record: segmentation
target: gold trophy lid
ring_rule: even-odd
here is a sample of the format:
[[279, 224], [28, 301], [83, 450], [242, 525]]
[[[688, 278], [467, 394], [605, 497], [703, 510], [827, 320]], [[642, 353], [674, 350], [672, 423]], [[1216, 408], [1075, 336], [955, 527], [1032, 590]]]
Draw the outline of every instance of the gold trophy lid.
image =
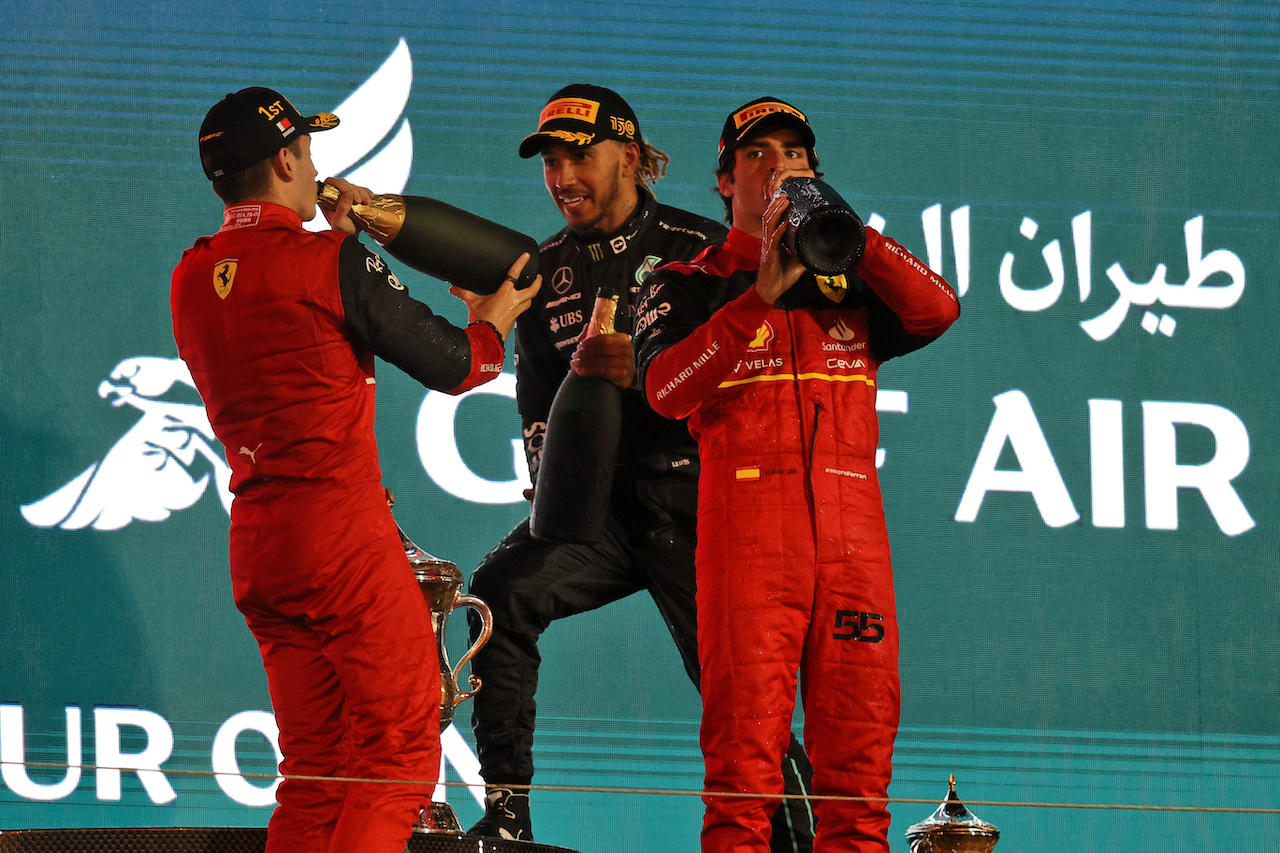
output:
[[960, 800], [957, 794], [954, 773], [949, 778], [949, 790], [946, 798], [930, 817], [908, 828], [906, 835], [913, 853], [990, 853], [999, 839], [999, 831], [996, 826], [981, 819], [970, 811]]

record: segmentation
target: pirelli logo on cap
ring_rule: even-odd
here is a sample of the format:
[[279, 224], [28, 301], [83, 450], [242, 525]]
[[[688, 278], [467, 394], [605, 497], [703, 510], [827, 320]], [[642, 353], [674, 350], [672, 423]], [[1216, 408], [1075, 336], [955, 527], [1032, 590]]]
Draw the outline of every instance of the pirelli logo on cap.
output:
[[786, 113], [794, 116], [807, 124], [807, 119], [805, 114], [785, 103], [767, 101], [748, 106], [734, 114], [733, 118], [736, 128], [741, 128], [767, 115], [775, 113]]
[[539, 127], [552, 119], [570, 118], [589, 123], [595, 123], [601, 106], [598, 101], [580, 98], [560, 98], [552, 101], [545, 106], [540, 114]]
[[752, 481], [759, 480], [761, 476], [761, 472], [759, 466], [748, 466], [746, 467], [740, 467], [735, 470], [735, 479], [740, 482], [743, 481]]

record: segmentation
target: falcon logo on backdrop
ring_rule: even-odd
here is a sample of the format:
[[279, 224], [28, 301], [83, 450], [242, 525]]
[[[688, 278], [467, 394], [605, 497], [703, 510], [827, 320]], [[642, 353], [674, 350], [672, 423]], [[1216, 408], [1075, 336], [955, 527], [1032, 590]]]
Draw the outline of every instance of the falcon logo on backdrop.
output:
[[[25, 521], [37, 528], [120, 530], [135, 521], [158, 522], [197, 503], [212, 483], [222, 507], [229, 515], [232, 498], [228, 488], [231, 473], [202, 404], [180, 401], [184, 391], [195, 390], [187, 365], [178, 358], [138, 356], [122, 359], [98, 388], [98, 395], [115, 407], [129, 406], [141, 413], [138, 421], [96, 462], [92, 462], [78, 476], [41, 498], [19, 507]], [[376, 193], [403, 193], [409, 177], [413, 158], [413, 137], [405, 111], [413, 84], [412, 56], [403, 38], [382, 65], [332, 111], [342, 122], [337, 128], [313, 138], [312, 157], [319, 174], [341, 176]], [[478, 803], [483, 805], [484, 790], [477, 759], [453, 726], [443, 734], [442, 781], [445, 761], [452, 764]], [[231, 289], [236, 271], [234, 258], [219, 266], [224, 278], [213, 283], [223, 297]], [[510, 502], [522, 500], [519, 473], [515, 482], [494, 484], [515, 495]], [[314, 232], [329, 227], [322, 215], [305, 225]], [[433, 467], [423, 448], [418, 448], [430, 475]], [[238, 451], [252, 458], [259, 448], [243, 448]], [[490, 392], [514, 397], [513, 387]], [[458, 455], [455, 447], [445, 454], [445, 464]], [[444, 785], [436, 788], [435, 799], [444, 801]]]
[[98, 395], [116, 407], [128, 405], [140, 411], [141, 417], [98, 462], [91, 463], [81, 474], [46, 497], [20, 507], [24, 517], [31, 525], [44, 528], [118, 530], [135, 520], [164, 521], [173, 512], [191, 507], [204, 493], [211, 477], [207, 471], [197, 476], [193, 470], [198, 458], [210, 464], [221, 505], [229, 512], [232, 497], [228, 489], [231, 471], [218, 449], [203, 405], [163, 399], [177, 384], [195, 388], [188, 369], [180, 359], [143, 356], [122, 360], [98, 387]]

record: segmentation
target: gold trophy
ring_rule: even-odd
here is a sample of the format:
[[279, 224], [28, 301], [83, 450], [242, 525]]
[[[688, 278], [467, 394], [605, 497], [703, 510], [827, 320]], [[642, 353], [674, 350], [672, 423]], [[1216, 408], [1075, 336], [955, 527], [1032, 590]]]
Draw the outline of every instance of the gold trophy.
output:
[[[476, 694], [482, 684], [476, 675], [469, 675], [469, 690], [462, 690], [457, 681], [457, 674], [489, 640], [493, 629], [493, 619], [489, 608], [480, 598], [461, 592], [463, 576], [455, 563], [433, 556], [412, 542], [397, 523], [397, 529], [407, 556], [431, 612], [432, 627], [436, 638], [441, 677], [440, 732], [444, 731], [452, 723], [457, 705]], [[450, 665], [445, 642], [445, 628], [449, 616], [456, 608], [473, 608], [480, 616], [482, 627], [480, 634], [455, 667]], [[429, 807], [421, 810], [415, 832], [461, 835], [464, 831], [452, 807], [445, 803], [432, 802]], [[394, 500], [388, 490], [387, 494], [388, 506], [393, 505]]]
[[952, 773], [949, 777], [949, 790], [945, 800], [930, 817], [908, 828], [906, 835], [912, 853], [991, 853], [999, 838], [998, 827], [979, 818], [967, 809], [957, 795], [955, 777]]

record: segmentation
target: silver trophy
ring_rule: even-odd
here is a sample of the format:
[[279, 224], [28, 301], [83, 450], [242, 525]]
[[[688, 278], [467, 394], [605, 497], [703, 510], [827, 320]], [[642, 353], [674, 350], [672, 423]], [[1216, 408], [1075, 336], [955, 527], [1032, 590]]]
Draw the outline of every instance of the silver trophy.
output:
[[[444, 731], [452, 723], [457, 705], [476, 694], [481, 686], [480, 678], [469, 675], [469, 690], [462, 690], [457, 681], [457, 674], [489, 640], [493, 629], [493, 620], [489, 607], [479, 598], [462, 592], [463, 576], [455, 563], [435, 557], [413, 543], [397, 524], [398, 533], [421, 590], [429, 605], [441, 672], [440, 732]], [[445, 642], [445, 631], [448, 617], [456, 608], [473, 608], [480, 615], [482, 631], [455, 666], [450, 665]], [[432, 802], [430, 806], [421, 810], [414, 832], [461, 835], [463, 831], [455, 812], [447, 803]], [[388, 491], [388, 505], [394, 502]]]
[[960, 801], [956, 789], [955, 777], [953, 773], [949, 778], [949, 790], [946, 798], [930, 817], [910, 827], [906, 832], [912, 853], [991, 853], [999, 838], [999, 831], [997, 827], [977, 817]]

